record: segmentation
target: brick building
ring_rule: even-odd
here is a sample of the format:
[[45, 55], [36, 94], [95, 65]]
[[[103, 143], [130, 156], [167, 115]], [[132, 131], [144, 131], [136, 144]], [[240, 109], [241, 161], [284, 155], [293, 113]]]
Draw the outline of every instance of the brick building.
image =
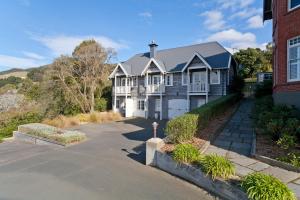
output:
[[268, 20], [273, 19], [273, 46], [274, 50], [273, 57], [273, 80], [274, 84], [273, 89], [273, 95], [275, 103], [282, 104], [294, 105], [300, 109], [300, 0], [264, 0], [264, 8], [263, 19]]

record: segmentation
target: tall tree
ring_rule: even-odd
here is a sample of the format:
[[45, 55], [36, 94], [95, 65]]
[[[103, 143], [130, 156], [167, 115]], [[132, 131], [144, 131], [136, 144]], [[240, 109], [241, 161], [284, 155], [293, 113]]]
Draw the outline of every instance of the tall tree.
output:
[[238, 63], [240, 64], [241, 68], [240, 72], [243, 77], [246, 78], [252, 78], [257, 74], [255, 73], [262, 72], [271, 71], [272, 69], [272, 47], [269, 45], [267, 45], [267, 49], [266, 50], [262, 50], [258, 48], [249, 48], [244, 50], [240, 50], [240, 51], [234, 54], [234, 56]]
[[60, 58], [56, 59], [52, 66], [53, 73], [52, 74], [55, 80], [59, 81], [60, 85], [64, 90], [64, 92], [67, 98], [75, 102], [81, 108], [82, 112], [94, 112], [96, 90], [107, 83], [107, 79], [110, 71], [110, 67], [109, 62], [114, 55], [114, 51], [111, 49], [106, 49], [99, 44], [94, 40], [88, 40], [83, 42], [78, 46], [77, 46], [72, 54], [72, 57], [62, 56]]

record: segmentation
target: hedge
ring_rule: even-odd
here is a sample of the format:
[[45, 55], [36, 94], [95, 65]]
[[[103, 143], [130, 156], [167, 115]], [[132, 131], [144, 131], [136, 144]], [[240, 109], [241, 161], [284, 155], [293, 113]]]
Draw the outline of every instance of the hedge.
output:
[[233, 105], [240, 100], [241, 96], [238, 94], [231, 94], [226, 96], [219, 98], [189, 112], [183, 115], [177, 117], [171, 120], [167, 123], [165, 131], [169, 139], [174, 143], [180, 143], [192, 139], [196, 134], [199, 131], [203, 128], [205, 128], [209, 121], [213, 119], [217, 116], [225, 112], [229, 107]]

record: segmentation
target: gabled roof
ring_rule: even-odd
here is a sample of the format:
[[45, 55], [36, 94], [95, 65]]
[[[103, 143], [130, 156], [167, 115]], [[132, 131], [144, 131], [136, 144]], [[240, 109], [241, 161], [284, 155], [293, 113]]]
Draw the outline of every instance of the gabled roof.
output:
[[272, 0], [263, 0], [263, 21], [272, 19]]
[[[200, 55], [208, 65], [212, 68], [224, 69], [228, 68], [228, 63], [229, 59], [232, 55], [222, 46], [217, 42], [209, 42], [205, 43], [187, 46], [168, 49], [162, 50], [157, 51], [156, 55], [155, 60], [162, 69], [166, 72], [181, 72], [182, 70], [190, 60], [192, 56], [196, 53]], [[121, 63], [122, 65], [129, 74], [135, 76], [141, 75], [150, 60], [150, 52], [143, 53], [137, 54], [132, 57], [126, 61]]]

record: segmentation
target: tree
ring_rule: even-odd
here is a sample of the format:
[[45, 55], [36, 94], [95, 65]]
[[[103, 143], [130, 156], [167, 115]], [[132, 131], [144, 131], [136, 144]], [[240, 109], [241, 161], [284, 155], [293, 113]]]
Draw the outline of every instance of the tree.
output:
[[258, 48], [250, 48], [243, 50], [241, 50], [233, 55], [236, 60], [240, 65], [242, 67], [240, 71], [241, 75], [245, 78], [252, 78], [259, 72], [263, 72], [272, 71], [272, 48], [270, 44], [268, 44], [266, 50], [262, 50]]
[[57, 84], [63, 89], [64, 94], [67, 99], [77, 104], [80, 108], [82, 112], [93, 112], [95, 105], [95, 96], [97, 89], [101, 90], [103, 88], [107, 85], [107, 79], [109, 74], [111, 70], [110, 67], [109, 62], [114, 54], [113, 50], [104, 48], [94, 40], [88, 40], [83, 42], [78, 46], [77, 46], [72, 54], [72, 57], [62, 56], [54, 61], [52, 65], [52, 79], [58, 82]]

